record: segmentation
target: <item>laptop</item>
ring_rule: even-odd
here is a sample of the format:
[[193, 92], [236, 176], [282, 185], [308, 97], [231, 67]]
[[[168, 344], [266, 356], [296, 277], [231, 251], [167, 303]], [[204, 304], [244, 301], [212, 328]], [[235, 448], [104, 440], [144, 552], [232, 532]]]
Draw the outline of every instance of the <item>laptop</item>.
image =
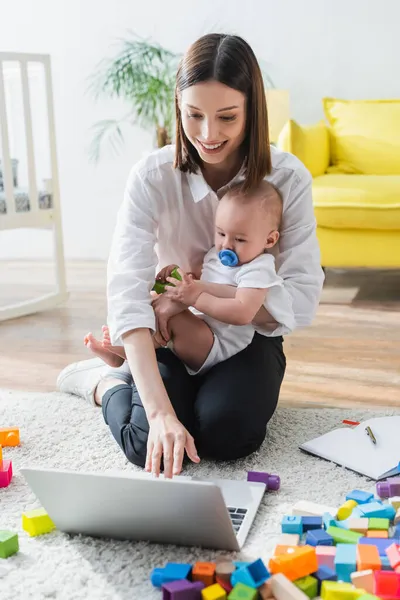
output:
[[264, 483], [222, 479], [211, 480], [187, 476], [176, 476], [172, 479], [165, 479], [162, 474], [157, 478], [148, 473], [128, 473], [76, 472], [67, 470], [34, 468], [21, 468], [21, 472], [32, 490], [59, 530], [71, 534], [81, 534], [97, 537], [164, 543], [236, 551], [242, 548], [255, 517], [265, 491]]

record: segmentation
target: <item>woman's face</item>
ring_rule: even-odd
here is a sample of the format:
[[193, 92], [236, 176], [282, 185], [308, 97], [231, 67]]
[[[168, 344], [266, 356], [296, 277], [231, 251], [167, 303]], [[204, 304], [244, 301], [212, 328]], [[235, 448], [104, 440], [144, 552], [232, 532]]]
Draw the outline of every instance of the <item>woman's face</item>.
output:
[[227, 158], [231, 158], [237, 152], [245, 137], [246, 119], [246, 98], [244, 94], [217, 81], [207, 81], [187, 88], [181, 92], [180, 105], [183, 129], [187, 137], [198, 152], [203, 162], [212, 165], [222, 165]]

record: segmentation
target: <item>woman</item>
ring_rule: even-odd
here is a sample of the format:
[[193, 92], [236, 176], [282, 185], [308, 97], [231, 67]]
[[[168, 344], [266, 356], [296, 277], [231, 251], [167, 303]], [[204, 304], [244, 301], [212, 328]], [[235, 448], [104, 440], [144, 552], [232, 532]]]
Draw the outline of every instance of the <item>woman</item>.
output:
[[[237, 459], [258, 450], [265, 437], [267, 424], [275, 410], [286, 365], [282, 336], [297, 327], [311, 324], [317, 307], [323, 280], [313, 212], [310, 174], [296, 158], [269, 145], [266, 101], [261, 72], [253, 51], [239, 36], [211, 34], [202, 37], [189, 48], [179, 66], [176, 82], [176, 145], [157, 150], [134, 167], [129, 177], [114, 236], [108, 266], [108, 320], [113, 344], [124, 344], [129, 367], [117, 369], [92, 368], [92, 360], [68, 366], [61, 374], [57, 383], [60, 390], [91, 398], [102, 407], [105, 420], [129, 460], [158, 475], [162, 461], [165, 478], [180, 473], [185, 451], [192, 462], [199, 462], [199, 455], [221, 460]], [[167, 321], [186, 308], [163, 295], [151, 300], [150, 293], [157, 269], [169, 264], [179, 264], [185, 272], [198, 272], [205, 254], [213, 244], [213, 221], [218, 200], [233, 182], [243, 181], [246, 190], [266, 178], [278, 188], [283, 198], [283, 219], [276, 261], [278, 273], [284, 280], [284, 286], [272, 288], [256, 319], [256, 333], [252, 342], [246, 349], [200, 376], [190, 376], [178, 358], [168, 349], [153, 350], [152, 333], [163, 346], [168, 342]]]

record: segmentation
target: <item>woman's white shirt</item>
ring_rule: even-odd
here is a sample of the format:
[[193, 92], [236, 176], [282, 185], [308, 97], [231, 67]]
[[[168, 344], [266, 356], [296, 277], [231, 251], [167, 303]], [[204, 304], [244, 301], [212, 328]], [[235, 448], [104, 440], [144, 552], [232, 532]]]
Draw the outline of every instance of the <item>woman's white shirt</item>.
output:
[[[173, 168], [175, 147], [171, 145], [155, 151], [147, 156], [134, 166], [129, 175], [122, 204], [119, 210], [108, 262], [107, 279], [108, 323], [113, 344], [122, 344], [121, 335], [139, 327], [155, 331], [155, 318], [150, 295], [157, 271], [169, 264], [178, 264], [183, 270], [199, 272], [205, 255], [214, 243], [214, 219], [218, 201], [230, 185], [245, 178], [241, 170], [234, 179], [216, 193], [207, 184], [201, 173], [189, 174]], [[287, 334], [297, 327], [309, 325], [313, 320], [319, 301], [324, 278], [320, 263], [320, 256], [312, 198], [312, 178], [306, 167], [294, 156], [271, 146], [272, 172], [265, 178], [280, 189], [283, 200], [283, 214], [279, 241], [273, 250], [278, 274], [284, 281], [284, 285], [270, 288], [264, 305], [279, 325], [256, 329], [262, 334], [275, 336]]]

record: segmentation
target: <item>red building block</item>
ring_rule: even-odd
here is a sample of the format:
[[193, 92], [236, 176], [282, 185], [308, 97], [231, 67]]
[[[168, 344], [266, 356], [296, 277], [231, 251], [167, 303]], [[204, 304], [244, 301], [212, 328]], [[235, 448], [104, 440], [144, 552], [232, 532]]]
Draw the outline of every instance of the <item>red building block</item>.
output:
[[373, 593], [378, 596], [382, 600], [393, 600], [399, 598], [400, 600], [400, 574], [395, 572], [385, 571], [374, 571], [374, 589]]
[[0, 488], [2, 488], [7, 487], [10, 483], [12, 479], [13, 472], [12, 471], [12, 462], [9, 460], [3, 460], [0, 464]]

